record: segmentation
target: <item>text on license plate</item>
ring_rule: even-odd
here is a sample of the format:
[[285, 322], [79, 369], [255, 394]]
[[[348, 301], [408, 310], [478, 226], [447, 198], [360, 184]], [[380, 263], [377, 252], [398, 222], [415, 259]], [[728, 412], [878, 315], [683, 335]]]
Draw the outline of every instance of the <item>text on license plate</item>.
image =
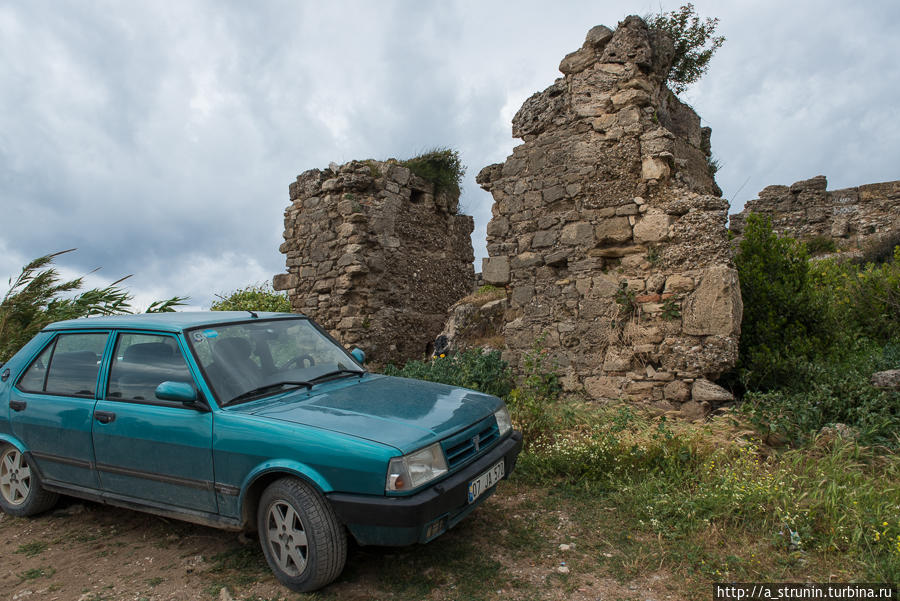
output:
[[468, 502], [472, 503], [482, 494], [491, 488], [504, 477], [505, 471], [505, 461], [501, 460], [468, 484]]

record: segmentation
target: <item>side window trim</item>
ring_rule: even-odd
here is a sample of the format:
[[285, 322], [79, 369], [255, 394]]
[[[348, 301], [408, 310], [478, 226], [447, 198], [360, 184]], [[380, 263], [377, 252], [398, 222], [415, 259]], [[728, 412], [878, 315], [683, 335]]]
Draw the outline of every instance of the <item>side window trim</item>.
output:
[[[42, 385], [40, 393], [47, 394], [47, 384], [49, 376], [50, 371], [50, 367], [52, 364], [53, 358], [55, 354], [57, 343], [59, 339], [59, 334], [58, 334], [52, 338], [52, 349], [50, 350], [50, 354], [48, 358], [47, 364], [44, 370], [44, 376]], [[24, 371], [23, 374], [24, 377]]]

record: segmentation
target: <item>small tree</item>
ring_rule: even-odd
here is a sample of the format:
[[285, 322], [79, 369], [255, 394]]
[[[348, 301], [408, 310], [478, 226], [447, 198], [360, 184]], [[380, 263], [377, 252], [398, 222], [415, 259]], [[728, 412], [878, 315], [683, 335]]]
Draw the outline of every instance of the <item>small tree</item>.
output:
[[665, 32], [672, 38], [674, 45], [674, 58], [666, 79], [675, 93], [680, 94], [691, 84], [699, 80], [707, 71], [709, 62], [714, 54], [724, 43], [726, 37], [713, 35], [719, 23], [719, 18], [707, 18], [703, 21], [695, 12], [693, 4], [689, 3], [675, 11], [653, 15], [645, 19], [651, 29]]
[[274, 291], [268, 283], [261, 285], [250, 285], [236, 290], [225, 296], [216, 294], [220, 300], [213, 302], [210, 308], [215, 311], [256, 311], [291, 312], [291, 306], [286, 294]]
[[781, 384], [792, 376], [797, 360], [811, 358], [828, 349], [828, 330], [825, 317], [818, 306], [816, 295], [809, 276], [808, 254], [803, 244], [791, 238], [777, 236], [772, 229], [770, 220], [758, 214], [751, 214], [747, 219], [746, 226], [735, 261], [739, 275], [744, 310], [741, 329], [739, 367], [746, 385], [751, 389], [767, 389]]

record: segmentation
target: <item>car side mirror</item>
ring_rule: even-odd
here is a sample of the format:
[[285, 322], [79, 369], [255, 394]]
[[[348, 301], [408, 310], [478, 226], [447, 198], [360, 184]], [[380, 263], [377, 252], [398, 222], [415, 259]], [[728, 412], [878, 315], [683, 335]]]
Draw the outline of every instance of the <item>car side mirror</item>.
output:
[[198, 398], [196, 389], [190, 384], [182, 382], [165, 381], [158, 385], [155, 391], [155, 395], [158, 399], [170, 401], [179, 402], [189, 406], [194, 406], [197, 402]]
[[365, 353], [361, 349], [354, 347], [349, 353], [356, 359], [359, 364], [364, 364], [365, 360]]

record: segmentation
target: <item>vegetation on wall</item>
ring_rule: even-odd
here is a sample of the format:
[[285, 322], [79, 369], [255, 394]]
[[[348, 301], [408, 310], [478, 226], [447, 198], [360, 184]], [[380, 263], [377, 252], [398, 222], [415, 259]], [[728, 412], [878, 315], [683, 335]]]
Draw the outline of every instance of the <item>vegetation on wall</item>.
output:
[[725, 37], [714, 35], [719, 22], [718, 18], [701, 19], [695, 12], [693, 4], [689, 3], [674, 11], [660, 13], [646, 17], [645, 20], [651, 29], [665, 32], [672, 38], [674, 45], [674, 58], [667, 77], [667, 81], [673, 91], [678, 94], [686, 90], [689, 85], [696, 82], [707, 72], [709, 63], [712, 57], [725, 41]]
[[436, 148], [417, 156], [400, 162], [400, 164], [410, 169], [412, 173], [434, 184], [435, 188], [435, 194], [445, 191], [455, 195], [459, 194], [462, 181], [467, 168], [462, 164], [458, 151], [447, 148]]
[[[9, 280], [9, 288], [0, 303], [0, 362], [7, 360], [45, 326], [56, 321], [98, 315], [127, 314], [135, 312], [129, 302], [134, 298], [127, 290], [119, 285], [130, 275], [122, 278], [103, 288], [95, 288], [79, 292], [85, 283], [82, 277], [64, 281], [52, 265], [55, 258], [76, 249], [69, 249], [36, 258], [24, 266], [17, 278]], [[152, 303], [145, 312], [169, 312], [186, 302], [187, 297], [176, 297]]]

